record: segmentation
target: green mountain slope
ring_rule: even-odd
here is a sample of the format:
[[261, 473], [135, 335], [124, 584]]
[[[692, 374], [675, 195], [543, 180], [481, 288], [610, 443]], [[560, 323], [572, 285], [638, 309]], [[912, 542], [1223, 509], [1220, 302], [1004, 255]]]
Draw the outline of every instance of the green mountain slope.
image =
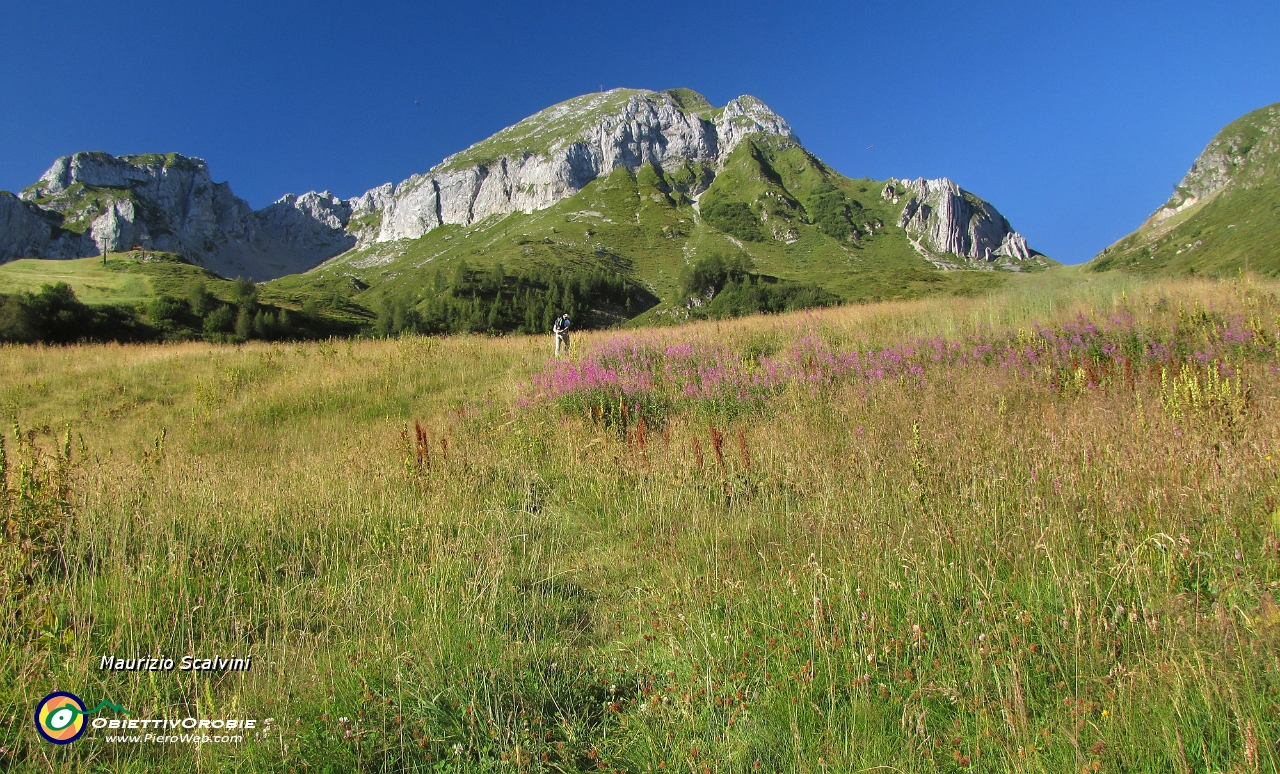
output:
[[[608, 324], [631, 318], [638, 323], [684, 319], [689, 300], [680, 289], [681, 274], [701, 257], [745, 255], [762, 276], [817, 286], [848, 302], [912, 298], [936, 294], [966, 294], [1000, 286], [1010, 273], [990, 270], [942, 271], [921, 255], [898, 223], [907, 201], [901, 196], [884, 196], [885, 182], [844, 178], [788, 137], [756, 134], [739, 143], [717, 168], [698, 162], [646, 164], [633, 171], [621, 165], [546, 209], [491, 216], [467, 226], [444, 224], [415, 239], [368, 243], [306, 273], [276, 279], [266, 286], [281, 296], [341, 297], [372, 310], [405, 307], [425, 312], [439, 298], [458, 294], [451, 284], [463, 263], [471, 272], [488, 272], [499, 265], [508, 284], [524, 273], [565, 271], [617, 273], [647, 293], [635, 293], [629, 308], [593, 308], [588, 324]], [[545, 318], [535, 315], [527, 324], [514, 319], [506, 330], [542, 330]], [[1038, 255], [1019, 269], [1038, 270], [1052, 263]], [[692, 92], [682, 98], [697, 108], [707, 108]], [[495, 147], [467, 151], [492, 158]], [[506, 295], [514, 297], [520, 293], [511, 284]]]
[[1121, 270], [1152, 275], [1205, 274], [1220, 275], [1245, 269], [1273, 276], [1280, 275], [1280, 102], [1250, 113], [1226, 126], [1202, 153], [1168, 202], [1136, 231], [1106, 249], [1088, 264], [1091, 271]]

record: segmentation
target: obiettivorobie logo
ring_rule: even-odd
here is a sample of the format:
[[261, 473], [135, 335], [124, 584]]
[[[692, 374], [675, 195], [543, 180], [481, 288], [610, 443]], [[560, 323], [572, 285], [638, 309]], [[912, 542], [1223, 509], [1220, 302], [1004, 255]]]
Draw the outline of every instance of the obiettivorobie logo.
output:
[[34, 718], [37, 730], [43, 739], [51, 743], [61, 745], [69, 744], [82, 736], [88, 726], [86, 717], [104, 709], [108, 709], [128, 715], [128, 710], [106, 699], [91, 710], [86, 710], [84, 702], [77, 695], [67, 692], [52, 692], [38, 703]]
[[[52, 744], [65, 745], [79, 739], [87, 729], [105, 730], [107, 734], [92, 738], [100, 742], [121, 744], [208, 743], [239, 743], [245, 740], [244, 732], [257, 729], [258, 719], [229, 717], [200, 718], [194, 717], [169, 717], [135, 718], [127, 709], [105, 699], [90, 711], [76, 694], [61, 691], [51, 693], [38, 703], [34, 718], [37, 731], [43, 739]], [[86, 718], [105, 709], [131, 717], [109, 719], [105, 717]]]

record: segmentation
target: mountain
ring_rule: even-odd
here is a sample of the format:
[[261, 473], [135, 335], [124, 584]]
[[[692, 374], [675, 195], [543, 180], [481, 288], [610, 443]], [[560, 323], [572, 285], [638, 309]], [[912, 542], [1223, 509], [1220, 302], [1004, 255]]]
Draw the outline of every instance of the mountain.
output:
[[542, 111], [444, 160], [432, 170], [352, 199], [348, 231], [359, 239], [356, 247], [304, 275], [276, 280], [281, 291], [347, 293], [372, 309], [388, 299], [420, 307], [444, 291], [458, 264], [474, 269], [501, 265], [507, 273], [568, 266], [622, 273], [643, 285], [660, 302], [653, 314], [669, 313], [687, 301], [679, 295], [679, 275], [698, 257], [719, 252], [742, 252], [768, 277], [815, 284], [847, 300], [904, 297], [937, 292], [963, 292], [1001, 281], [994, 272], [952, 272], [956, 269], [1039, 270], [1052, 263], [1032, 249], [993, 206], [948, 180], [854, 180], [838, 174], [805, 149], [788, 122], [754, 97], [742, 96], [717, 109], [696, 91], [617, 89], [578, 97]]
[[[325, 192], [286, 196], [256, 213], [224, 183], [212, 183], [204, 161], [175, 154], [115, 157], [98, 152], [64, 157], [21, 195], [0, 194], [0, 262], [21, 257], [70, 258], [140, 248], [172, 252], [224, 276], [248, 275], [301, 305], [308, 297], [375, 310], [389, 303], [423, 309], [441, 295], [468, 296], [477, 308], [499, 297], [568, 291], [546, 278], [557, 272], [610, 289], [613, 307], [599, 322], [630, 318], [652, 308], [651, 317], [699, 304], [680, 283], [688, 266], [703, 257], [724, 255], [749, 268], [752, 281], [800, 283], [846, 301], [969, 292], [1001, 283], [1001, 271], [1039, 270], [1053, 263], [1033, 250], [994, 207], [946, 178], [878, 181], [843, 177], [804, 148], [789, 123], [757, 98], [743, 95], [718, 108], [693, 90], [616, 89], [574, 98], [535, 114], [397, 184], [387, 183], [346, 201]], [[474, 272], [494, 273], [483, 292], [472, 286]], [[538, 313], [529, 312], [529, 328], [539, 328]], [[596, 304], [584, 289], [581, 304]]]
[[225, 277], [241, 275], [261, 281], [305, 270], [356, 245], [356, 238], [345, 230], [351, 215], [350, 205], [326, 192], [287, 196], [256, 212], [225, 183], [213, 183], [205, 161], [172, 153], [117, 157], [104, 153], [84, 152], [59, 158], [40, 180], [16, 196], [0, 191], [0, 262], [26, 257], [62, 259], [92, 256], [138, 248], [176, 253]]
[[1247, 269], [1273, 275], [1280, 274], [1280, 165], [1280, 102], [1254, 111], [1230, 123], [1209, 143], [1165, 204], [1153, 213], [1137, 230], [1104, 250], [1089, 263], [1090, 271], [1122, 270], [1150, 274], [1218, 274]]

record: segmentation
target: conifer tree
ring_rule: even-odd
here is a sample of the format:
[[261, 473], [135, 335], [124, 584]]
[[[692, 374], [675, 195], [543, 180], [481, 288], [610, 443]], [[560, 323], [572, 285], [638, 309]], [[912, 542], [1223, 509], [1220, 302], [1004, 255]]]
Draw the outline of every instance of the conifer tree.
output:
[[235, 337], [242, 340], [248, 339], [253, 329], [253, 317], [249, 310], [246, 306], [239, 306], [234, 328]]

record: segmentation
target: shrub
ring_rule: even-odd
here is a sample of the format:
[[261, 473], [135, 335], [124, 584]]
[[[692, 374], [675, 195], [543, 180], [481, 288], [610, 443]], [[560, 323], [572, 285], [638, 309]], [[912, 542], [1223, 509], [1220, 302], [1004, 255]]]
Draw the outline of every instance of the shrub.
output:
[[855, 202], [851, 202], [834, 186], [826, 185], [819, 189], [809, 200], [806, 208], [810, 218], [825, 235], [841, 240], [848, 240], [857, 232], [851, 220], [851, 204], [856, 207], [860, 206]]
[[236, 321], [236, 312], [232, 306], [224, 305], [213, 310], [206, 315], [203, 321], [203, 329], [206, 334], [225, 334], [230, 333], [235, 329]]
[[745, 202], [723, 201], [716, 199], [705, 204], [701, 209], [702, 216], [711, 225], [721, 231], [745, 241], [763, 241], [764, 237], [761, 231], [759, 221]]
[[743, 282], [749, 275], [754, 266], [749, 256], [741, 252], [730, 256], [719, 253], [713, 253], [694, 262], [686, 267], [681, 276], [681, 289], [686, 297], [699, 296], [715, 296], [730, 282]]

